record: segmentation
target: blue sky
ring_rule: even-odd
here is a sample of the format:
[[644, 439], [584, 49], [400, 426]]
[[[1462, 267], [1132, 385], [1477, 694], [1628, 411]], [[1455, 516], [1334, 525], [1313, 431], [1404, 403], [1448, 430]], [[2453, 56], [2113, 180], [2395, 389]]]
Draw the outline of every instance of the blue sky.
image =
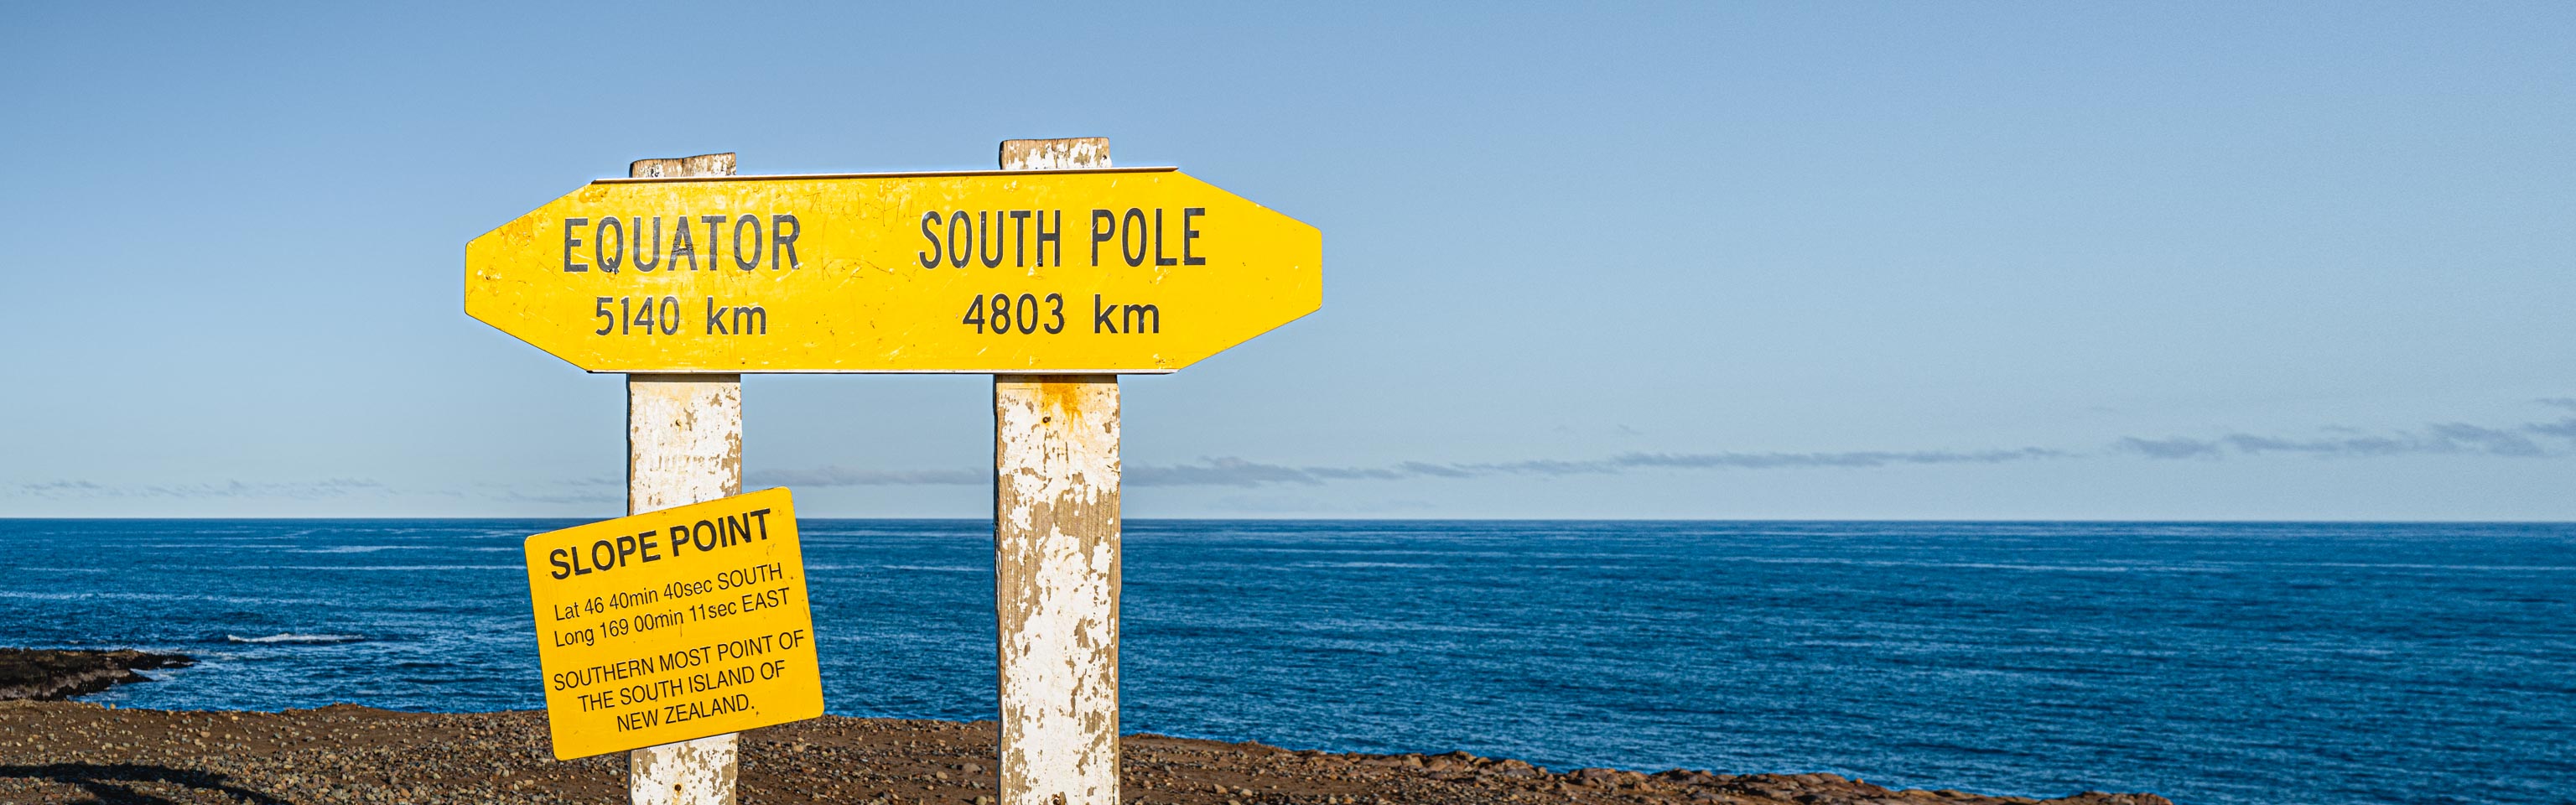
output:
[[[1327, 252], [1323, 311], [1177, 374], [1126, 381], [1129, 516], [1877, 518], [2576, 519], [2576, 277], [2576, 11], [2563, 4], [1987, 4], [1207, 7], [614, 5], [21, 6], [0, 59], [12, 356], [0, 422], [0, 516], [606, 516], [622, 513], [622, 380], [582, 373], [461, 314], [461, 256], [466, 240], [636, 158], [735, 150], [746, 173], [989, 167], [1001, 138], [1106, 135], [1121, 165], [1169, 164], [1320, 227]], [[746, 380], [746, 466], [754, 485], [791, 484], [810, 516], [987, 516], [990, 392], [983, 377], [756, 376]]]

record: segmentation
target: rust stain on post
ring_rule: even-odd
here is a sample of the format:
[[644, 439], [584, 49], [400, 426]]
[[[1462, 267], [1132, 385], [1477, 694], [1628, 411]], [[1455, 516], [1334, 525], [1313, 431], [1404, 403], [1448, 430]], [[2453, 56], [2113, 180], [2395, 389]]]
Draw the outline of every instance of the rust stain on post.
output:
[[[1119, 387], [1115, 376], [996, 375], [994, 381], [996, 437], [995, 540], [999, 674], [1001, 805], [1116, 805], [1119, 793], [1118, 666], [1120, 570]], [[1003, 141], [999, 160], [1003, 169], [1108, 167], [1109, 151], [1106, 138]]]
[[[742, 419], [739, 375], [628, 375], [629, 423], [628, 514], [641, 513], [739, 494], [742, 481], [741, 452]], [[630, 801], [636, 805], [733, 805], [739, 757], [737, 734], [726, 734], [631, 751], [629, 775]], [[726, 153], [671, 159], [638, 160], [629, 167], [631, 177], [734, 175], [734, 154]]]

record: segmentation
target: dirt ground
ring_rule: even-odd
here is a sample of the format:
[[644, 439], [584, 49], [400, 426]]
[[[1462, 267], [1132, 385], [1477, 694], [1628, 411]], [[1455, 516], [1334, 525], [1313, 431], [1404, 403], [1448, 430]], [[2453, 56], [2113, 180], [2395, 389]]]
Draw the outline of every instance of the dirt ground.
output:
[[[542, 712], [419, 714], [343, 705], [281, 713], [124, 710], [77, 702], [0, 701], [0, 803], [356, 803], [625, 802], [623, 754], [563, 762], [551, 758]], [[1828, 774], [1734, 776], [1677, 770], [1650, 774], [1606, 769], [1551, 771], [1519, 762], [1466, 755], [1369, 755], [1290, 751], [1262, 745], [1135, 735], [1123, 740], [1123, 802], [1205, 805], [1349, 805], [1359, 803], [1880, 803], [1980, 805], [2044, 801], [1939, 791], [1894, 791]], [[738, 798], [746, 805], [823, 802], [990, 805], [994, 795], [994, 724], [829, 717], [745, 733]], [[2159, 795], [2087, 793], [2044, 802], [2068, 805], [2171, 805]]]

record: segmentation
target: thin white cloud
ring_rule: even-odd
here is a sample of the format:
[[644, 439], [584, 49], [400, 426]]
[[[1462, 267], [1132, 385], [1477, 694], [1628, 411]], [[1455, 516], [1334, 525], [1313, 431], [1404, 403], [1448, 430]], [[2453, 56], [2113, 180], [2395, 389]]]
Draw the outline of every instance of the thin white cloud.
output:
[[[1628, 452], [1595, 459], [1540, 459], [1506, 462], [1405, 461], [1374, 465], [1292, 465], [1221, 456], [1174, 464], [1127, 464], [1122, 482], [1137, 487], [1221, 487], [1247, 489], [1286, 486], [1321, 486], [1335, 482], [1613, 475], [1654, 471], [1848, 470], [1905, 466], [1982, 465], [2126, 455], [2162, 460], [2298, 455], [2327, 459], [2433, 455], [2542, 459], [2576, 456], [2576, 416], [2501, 427], [2456, 422], [2434, 423], [2410, 430], [2371, 432], [2333, 426], [2307, 436], [2231, 432], [2213, 436], [2121, 437], [2100, 453], [2035, 447], [1953, 450], [1799, 452]], [[191, 484], [107, 484], [84, 479], [64, 479], [18, 484], [16, 495], [41, 498], [263, 498], [314, 499], [398, 493], [373, 480], [338, 478], [295, 482], [233, 480]], [[755, 487], [983, 486], [993, 482], [990, 469], [882, 470], [827, 466], [807, 469], [755, 470], [746, 479]], [[590, 477], [528, 483], [477, 483], [470, 492], [438, 490], [422, 493], [536, 503], [595, 503], [622, 499], [623, 478]], [[2537, 404], [2576, 410], [2576, 398], [2543, 398]]]
[[174, 499], [263, 498], [314, 499], [344, 497], [357, 494], [386, 494], [392, 491], [381, 483], [360, 479], [332, 479], [297, 482], [267, 482], [232, 480], [210, 483], [178, 484], [102, 484], [86, 480], [67, 479], [19, 484], [18, 490], [21, 495], [52, 499], [81, 498], [163, 498]]
[[[1330, 482], [1417, 479], [1462, 479], [1498, 476], [1539, 476], [1610, 475], [1644, 470], [1850, 468], [1966, 463], [1983, 464], [2071, 457], [2076, 454], [2039, 448], [1976, 451], [1877, 451], [1810, 453], [1630, 453], [1594, 460], [1535, 460], [1514, 462], [1454, 463], [1412, 461], [1372, 466], [1292, 465], [1258, 462], [1235, 457], [1218, 457], [1180, 464], [1128, 464], [1122, 470], [1122, 484], [1139, 487], [1206, 486], [1252, 488], [1282, 485], [1319, 486]], [[813, 470], [754, 473], [759, 485], [847, 486], [978, 485], [991, 483], [990, 471], [875, 471], [829, 467]]]
[[2532, 422], [2501, 428], [2455, 422], [2430, 424], [2411, 430], [2371, 433], [2331, 427], [2323, 436], [2288, 436], [2230, 433], [2208, 439], [2178, 436], [2159, 438], [2125, 437], [2113, 445], [2113, 450], [2159, 459], [2218, 459], [2234, 455], [2294, 454], [2323, 458], [2359, 458], [2413, 455], [2476, 455], [2513, 458], [2552, 458], [2576, 455], [2576, 416], [2547, 422]]

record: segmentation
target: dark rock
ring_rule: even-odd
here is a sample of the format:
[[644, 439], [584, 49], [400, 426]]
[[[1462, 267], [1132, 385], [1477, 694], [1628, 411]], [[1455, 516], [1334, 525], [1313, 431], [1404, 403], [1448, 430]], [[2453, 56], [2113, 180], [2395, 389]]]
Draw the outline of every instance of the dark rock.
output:
[[1485, 772], [1491, 776], [1519, 778], [1541, 776], [1544, 771], [1528, 763], [1515, 759], [1505, 759], [1492, 763]]
[[147, 653], [133, 650], [98, 651], [0, 648], [0, 700], [26, 699], [53, 700], [97, 692], [117, 684], [149, 680], [135, 670], [182, 667], [194, 664], [194, 659], [183, 655]]

